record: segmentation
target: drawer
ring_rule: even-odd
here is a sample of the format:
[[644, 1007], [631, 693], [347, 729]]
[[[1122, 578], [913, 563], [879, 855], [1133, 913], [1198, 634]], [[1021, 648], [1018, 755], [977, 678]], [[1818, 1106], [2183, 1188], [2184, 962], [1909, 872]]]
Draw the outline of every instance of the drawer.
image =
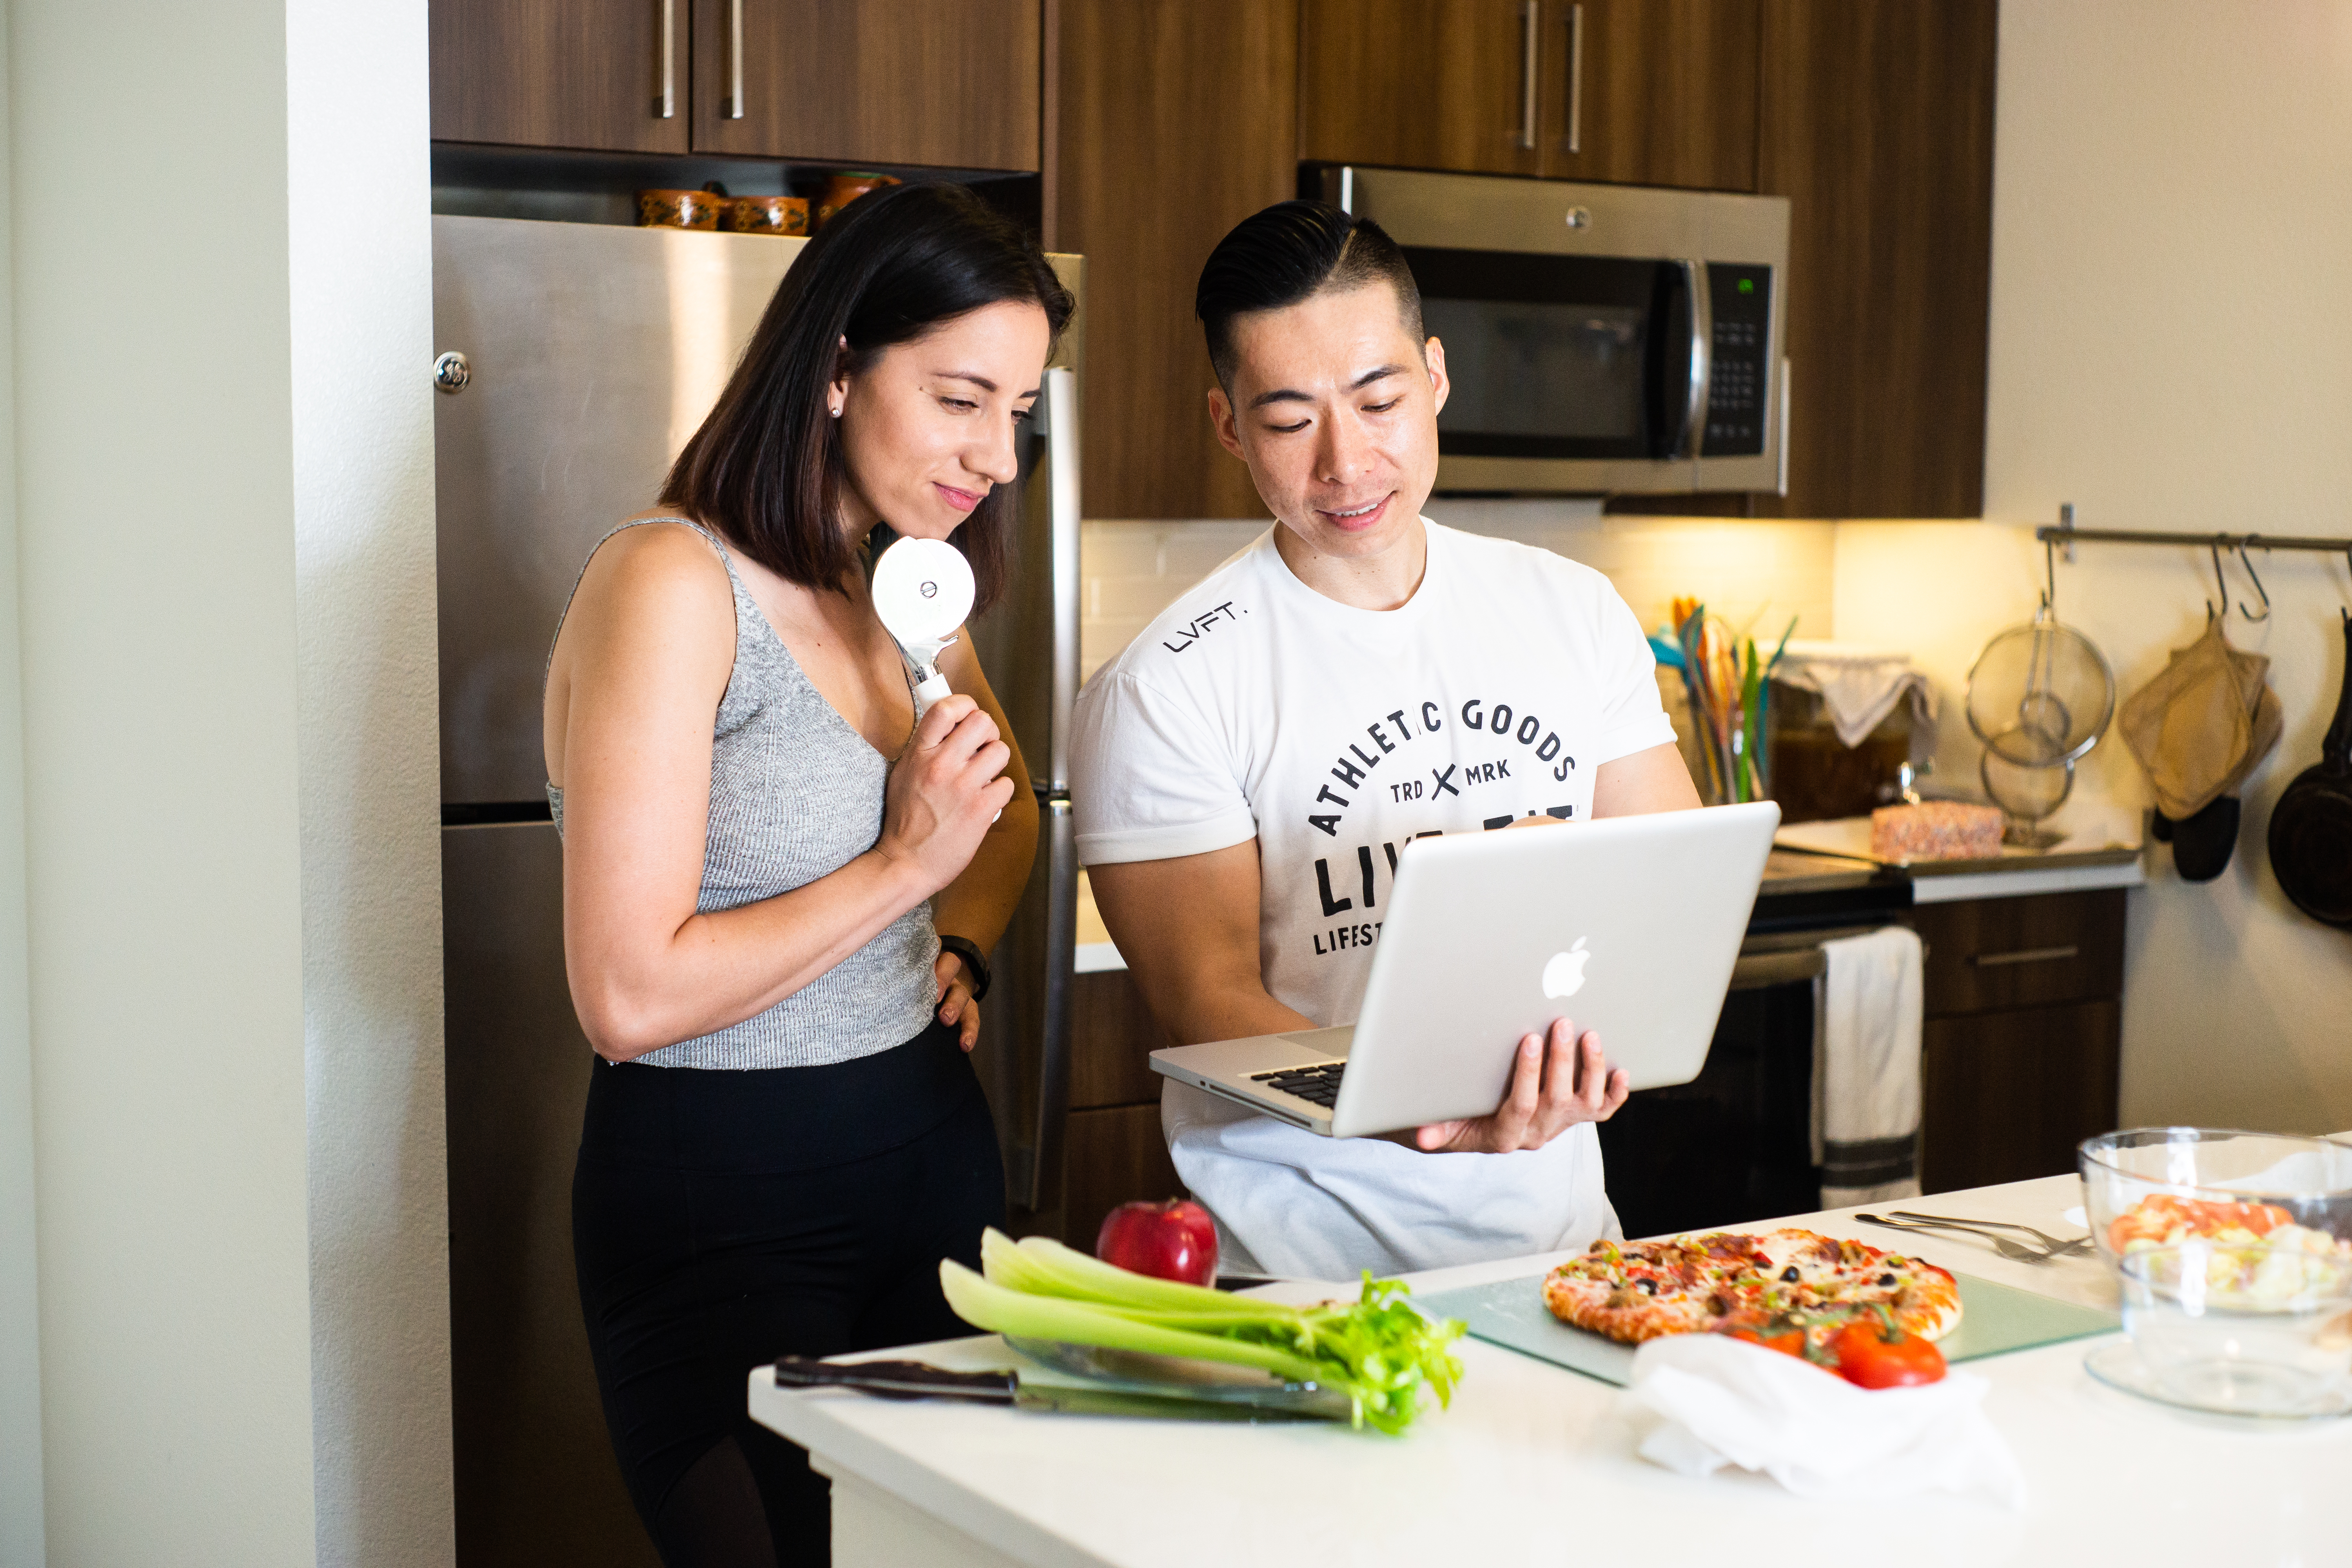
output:
[[1149, 1053], [1174, 1043], [1155, 1023], [1129, 973], [1121, 970], [1083, 973], [1074, 976], [1071, 1046], [1070, 1107], [1078, 1110], [1148, 1102], [1157, 1110], [1161, 1079], [1149, 1067]]
[[1930, 1017], [2116, 997], [2122, 991], [2125, 890], [2111, 889], [2084, 892], [1996, 899], [1923, 906], [1914, 910], [1912, 922], [1927, 944], [1924, 1012]]

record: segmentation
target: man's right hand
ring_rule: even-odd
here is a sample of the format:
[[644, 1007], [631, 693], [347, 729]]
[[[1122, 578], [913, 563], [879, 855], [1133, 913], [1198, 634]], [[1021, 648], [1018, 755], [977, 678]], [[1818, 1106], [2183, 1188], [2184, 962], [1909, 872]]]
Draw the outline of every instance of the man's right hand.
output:
[[1511, 1083], [1496, 1110], [1485, 1117], [1424, 1125], [1414, 1135], [1415, 1147], [1429, 1152], [1507, 1152], [1540, 1148], [1577, 1123], [1606, 1121], [1624, 1103], [1630, 1089], [1626, 1072], [1609, 1066], [1597, 1032], [1587, 1030], [1579, 1037], [1572, 1021], [1559, 1017], [1545, 1037], [1530, 1033], [1519, 1042]]
[[1004, 774], [1012, 755], [994, 722], [971, 697], [958, 692], [940, 700], [922, 716], [905, 752], [891, 769], [886, 790], [884, 828], [877, 849], [887, 858], [918, 866], [933, 892], [956, 879], [971, 860], [990, 826], [1012, 796], [1015, 783]]

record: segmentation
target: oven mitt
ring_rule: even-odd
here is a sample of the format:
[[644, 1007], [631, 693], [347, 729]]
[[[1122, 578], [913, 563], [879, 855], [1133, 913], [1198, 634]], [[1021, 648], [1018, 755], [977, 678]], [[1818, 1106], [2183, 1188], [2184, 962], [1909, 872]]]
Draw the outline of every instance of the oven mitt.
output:
[[2215, 879], [2226, 867], [2233, 853], [2242, 821], [2241, 803], [2235, 795], [2220, 795], [2190, 817], [2175, 822], [2158, 816], [2167, 824], [2159, 837], [2172, 844], [2175, 872], [2187, 883], [2203, 883]]
[[2194, 816], [2244, 775], [2241, 769], [2252, 749], [2268, 659], [2259, 655], [2238, 655], [2229, 647], [2219, 617], [2214, 617], [2196, 643], [2174, 652], [2166, 668], [2124, 703], [2117, 720], [2124, 740], [2147, 775], [2159, 810], [2177, 824]]
[[2267, 659], [2232, 650], [2231, 660], [2239, 668], [2242, 686], [2251, 681], [2256, 693], [2250, 744], [2223, 787], [2223, 793], [2193, 816], [2177, 823], [2168, 823], [2159, 810], [2156, 818], [2168, 829], [2159, 836], [2173, 842], [2176, 872], [2186, 881], [2199, 883], [2213, 880], [2226, 867], [2234, 850], [2241, 825], [2241, 805], [2236, 794], [2247, 776], [2276, 745], [2283, 731], [2283, 706], [2263, 678]]
[[[2213, 798], [2193, 813], [2176, 820], [2159, 805], [2150, 828], [2157, 840], [2173, 844], [2175, 869], [2184, 881], [2200, 883], [2212, 880], [2225, 869], [2233, 853], [2242, 823], [2241, 805], [2234, 792], [2277, 744], [2283, 731], [2283, 706], [2266, 683], [2267, 658], [2230, 648], [2227, 658], [2236, 679], [2241, 698], [2251, 709], [2247, 745]], [[2176, 664], [2210, 640], [2218, 640], [2218, 618], [2200, 643], [2173, 655]]]

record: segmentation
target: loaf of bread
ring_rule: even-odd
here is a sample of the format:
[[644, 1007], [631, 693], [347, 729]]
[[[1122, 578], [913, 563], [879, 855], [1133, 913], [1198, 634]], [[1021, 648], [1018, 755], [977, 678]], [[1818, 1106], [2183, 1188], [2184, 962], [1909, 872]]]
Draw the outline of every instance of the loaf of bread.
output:
[[2004, 817], [1997, 807], [1944, 801], [1931, 801], [1915, 805], [1897, 805], [1875, 809], [1872, 815], [1872, 856], [1879, 860], [1895, 862], [1950, 859], [1994, 858], [2000, 856]]

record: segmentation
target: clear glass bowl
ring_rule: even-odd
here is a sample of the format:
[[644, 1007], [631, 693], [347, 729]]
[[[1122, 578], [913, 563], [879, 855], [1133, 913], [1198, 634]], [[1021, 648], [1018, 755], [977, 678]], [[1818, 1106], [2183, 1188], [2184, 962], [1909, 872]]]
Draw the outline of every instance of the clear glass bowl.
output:
[[2328, 1139], [2221, 1129], [2170, 1127], [2126, 1130], [2086, 1140], [2078, 1148], [2078, 1167], [2084, 1184], [2086, 1213], [2097, 1247], [2111, 1268], [2134, 1248], [2200, 1238], [2261, 1239], [2277, 1226], [2291, 1224], [2325, 1234], [2352, 1251], [2352, 1145]]
[[2301, 1246], [2231, 1245], [2200, 1240], [2135, 1249], [2119, 1265], [2124, 1329], [2160, 1396], [2195, 1409], [2233, 1415], [2294, 1416], [2342, 1414], [2352, 1402], [2352, 1257], [2305, 1233]]

